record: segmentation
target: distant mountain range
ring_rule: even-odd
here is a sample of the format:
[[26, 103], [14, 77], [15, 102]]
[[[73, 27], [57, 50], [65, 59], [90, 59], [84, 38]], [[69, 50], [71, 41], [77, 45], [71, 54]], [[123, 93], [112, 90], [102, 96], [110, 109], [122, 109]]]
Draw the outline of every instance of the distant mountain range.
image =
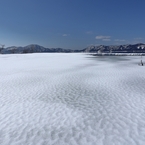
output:
[[139, 44], [135, 44], [119, 45], [113, 45], [107, 46], [103, 45], [97, 46], [92, 46], [88, 47], [82, 51], [86, 52], [90, 52], [94, 53], [92, 52], [105, 53], [145, 53], [145, 44], [141, 43], [137, 43]]
[[49, 53], [62, 52], [66, 53], [73, 52], [81, 52], [81, 50], [73, 50], [69, 49], [55, 48], [46, 48], [42, 46], [34, 44], [29, 45], [24, 47], [19, 47], [13, 46], [1, 49], [0, 52], [2, 54], [13, 54], [17, 53], [15, 54], [20, 53]]
[[19, 47], [13, 46], [5, 48], [0, 48], [0, 53], [3, 54], [7, 54], [24, 53], [57, 53], [61, 52], [68, 53], [78, 52], [95, 53], [145, 53], [145, 44], [139, 43], [138, 44], [134, 44], [130, 45], [132, 44], [124, 45], [113, 45], [107, 46], [103, 45], [97, 46], [90, 46], [84, 49], [80, 50], [75, 50], [59, 48], [45, 48], [45, 47], [34, 44], [29, 45], [24, 47]]

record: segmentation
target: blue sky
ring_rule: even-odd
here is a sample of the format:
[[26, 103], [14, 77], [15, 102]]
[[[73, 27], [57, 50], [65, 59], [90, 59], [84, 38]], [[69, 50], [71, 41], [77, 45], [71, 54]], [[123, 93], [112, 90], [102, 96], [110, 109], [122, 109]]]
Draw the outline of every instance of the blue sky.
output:
[[5, 44], [7, 48], [9, 46], [25, 46], [31, 44], [38, 44], [50, 48], [54, 48], [58, 47], [72, 49], [82, 49], [88, 46], [93, 45], [109, 45], [124, 44], [145, 43], [145, 0], [0, 0], [0, 44]]

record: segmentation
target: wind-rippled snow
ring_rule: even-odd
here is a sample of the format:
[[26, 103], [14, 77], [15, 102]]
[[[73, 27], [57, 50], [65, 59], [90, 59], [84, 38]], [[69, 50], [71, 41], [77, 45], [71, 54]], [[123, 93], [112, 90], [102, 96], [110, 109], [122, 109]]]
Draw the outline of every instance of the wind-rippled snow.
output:
[[0, 55], [0, 127], [0, 145], [144, 145], [145, 143], [145, 67], [137, 65], [140, 60], [140, 58], [136, 56], [94, 56], [83, 54], [64, 54], [66, 53], [52, 54], [28, 54]]

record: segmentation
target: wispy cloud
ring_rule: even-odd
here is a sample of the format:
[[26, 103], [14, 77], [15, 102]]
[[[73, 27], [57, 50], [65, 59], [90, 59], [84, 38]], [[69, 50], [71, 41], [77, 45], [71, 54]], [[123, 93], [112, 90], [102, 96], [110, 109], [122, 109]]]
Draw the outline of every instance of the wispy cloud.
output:
[[95, 39], [105, 41], [111, 41], [111, 36], [107, 36], [99, 35], [95, 37]]
[[112, 37], [110, 36], [96, 36], [96, 39], [110, 39]]
[[138, 38], [134, 38], [134, 40], [142, 40], [144, 39], [140, 37]]
[[87, 31], [86, 34], [93, 34], [93, 32], [91, 31]]
[[70, 35], [71, 34], [64, 34], [61, 36], [66, 37]]
[[111, 36], [104, 36], [100, 35], [95, 37], [97, 40], [107, 41], [111, 41], [110, 37], [111, 39]]
[[125, 42], [127, 40], [121, 39], [116, 39], [113, 41], [120, 42]]
[[102, 39], [102, 41], [111, 41], [111, 39], [109, 39], [105, 38], [107, 39]]

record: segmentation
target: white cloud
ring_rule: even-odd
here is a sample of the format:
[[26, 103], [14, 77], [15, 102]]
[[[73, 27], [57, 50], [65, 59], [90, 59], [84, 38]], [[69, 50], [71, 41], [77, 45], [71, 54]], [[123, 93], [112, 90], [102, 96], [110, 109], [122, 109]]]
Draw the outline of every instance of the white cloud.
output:
[[94, 37], [98, 40], [109, 40], [110, 41], [111, 36], [100, 36], [102, 35]]

